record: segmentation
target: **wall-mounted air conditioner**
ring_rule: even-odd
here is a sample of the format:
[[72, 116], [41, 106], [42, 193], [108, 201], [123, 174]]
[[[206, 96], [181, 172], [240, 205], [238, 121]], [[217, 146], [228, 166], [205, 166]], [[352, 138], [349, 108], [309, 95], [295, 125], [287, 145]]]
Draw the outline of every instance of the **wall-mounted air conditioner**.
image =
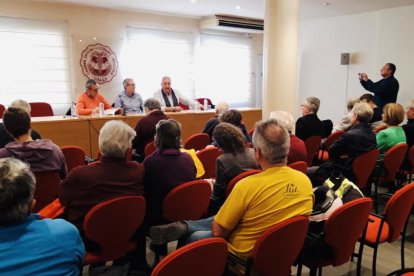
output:
[[226, 15], [216, 15], [203, 18], [200, 23], [200, 29], [220, 30], [240, 32], [247, 33], [262, 33], [264, 28], [264, 24], [263, 20], [243, 17], [238, 17]]

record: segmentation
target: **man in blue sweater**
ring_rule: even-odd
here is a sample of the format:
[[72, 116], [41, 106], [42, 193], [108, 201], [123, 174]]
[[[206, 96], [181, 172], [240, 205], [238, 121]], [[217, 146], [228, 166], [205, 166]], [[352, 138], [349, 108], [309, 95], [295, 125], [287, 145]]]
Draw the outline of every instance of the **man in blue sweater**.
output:
[[381, 68], [380, 73], [383, 78], [379, 81], [374, 83], [373, 81], [369, 79], [367, 73], [359, 73], [359, 77], [361, 85], [368, 91], [374, 93], [375, 102], [381, 111], [385, 105], [389, 103], [394, 103], [396, 102], [399, 89], [399, 82], [394, 76], [396, 70], [396, 66], [392, 63], [387, 63]]
[[38, 214], [31, 214], [30, 210], [35, 206], [36, 201], [33, 197], [35, 188], [35, 177], [30, 171], [28, 165], [17, 159], [11, 158], [0, 159], [0, 275], [79, 275], [85, 252], [84, 247], [77, 228], [65, 220], [59, 219], [54, 220], [46, 219], [40, 219]]

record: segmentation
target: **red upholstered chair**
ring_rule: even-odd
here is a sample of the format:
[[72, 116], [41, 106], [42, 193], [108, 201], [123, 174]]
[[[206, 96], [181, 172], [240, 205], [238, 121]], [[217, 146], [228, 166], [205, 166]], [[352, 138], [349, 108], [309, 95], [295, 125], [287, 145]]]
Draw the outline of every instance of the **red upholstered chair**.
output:
[[328, 160], [329, 160], [329, 156], [328, 151], [335, 141], [336, 141], [346, 132], [342, 130], [340, 130], [330, 134], [326, 139], [325, 143], [321, 145], [321, 148], [318, 152], [318, 158], [320, 162], [324, 162]]
[[204, 99], [207, 99], [207, 103], [208, 105], [212, 105], [212, 103], [211, 99], [207, 98], [196, 98], [195, 100], [199, 102], [201, 104], [199, 105], [204, 105]]
[[410, 268], [406, 269], [402, 269], [395, 271], [392, 272], [387, 275], [388, 276], [414, 276], [414, 268]]
[[[378, 157], [379, 153], [379, 149], [374, 149], [372, 150], [367, 152], [360, 155], [355, 158], [352, 164], [352, 167], [353, 173], [356, 178], [356, 183], [355, 183], [361, 190], [366, 188], [365, 187], [367, 186], [368, 180], [375, 167]], [[370, 188], [370, 184], [368, 188], [369, 190]]]
[[401, 172], [403, 178], [405, 178], [401, 180], [408, 179], [408, 183], [412, 181], [412, 176], [414, 173], [414, 144], [408, 151], [406, 157], [407, 161], [408, 159], [408, 164], [406, 168], [403, 164], [403, 168], [404, 167]]
[[388, 183], [392, 186], [390, 188], [395, 189], [395, 179], [398, 172], [405, 157], [407, 150], [407, 144], [399, 144], [388, 149], [383, 158], [383, 161], [380, 166], [374, 178], [375, 192], [374, 197], [375, 211], [378, 212], [378, 186], [383, 183]]
[[228, 250], [226, 241], [221, 238], [208, 238], [191, 243], [175, 251], [166, 257], [156, 266], [152, 272], [151, 276], [168, 276], [177, 275], [188, 276], [192, 275], [205, 276], [221, 276], [224, 272], [226, 264]]
[[248, 133], [250, 136], [251, 137], [253, 137], [253, 135], [255, 128], [253, 128], [249, 130]]
[[78, 166], [82, 166], [85, 165], [85, 152], [81, 147], [75, 146], [62, 146], [61, 149], [65, 157], [68, 172], [69, 174], [72, 170], [72, 169]]
[[31, 117], [39, 117], [50, 116], [54, 116], [54, 113], [52, 108], [50, 104], [45, 102], [32, 102], [30, 103], [29, 103], [31, 107]]
[[200, 150], [204, 149], [206, 146], [210, 144], [210, 137], [208, 134], [204, 133], [198, 133], [192, 135], [185, 141], [184, 146], [185, 149], [193, 149], [197, 151]]
[[229, 263], [235, 263], [240, 264], [246, 267], [246, 275], [275, 275], [273, 276], [291, 275], [290, 271], [291, 267], [297, 258], [303, 246], [308, 229], [309, 219], [304, 216], [296, 216], [281, 222], [267, 229], [256, 241], [253, 251], [253, 256], [245, 262], [232, 254], [229, 255]]
[[288, 164], [288, 168], [289, 167], [293, 169], [297, 170], [305, 174], [307, 173], [307, 163], [303, 161], [298, 161], [296, 162], [295, 162]]
[[189, 110], [189, 106], [181, 103], [179, 103], [179, 106], [184, 110]]
[[[348, 262], [353, 254], [353, 250], [367, 223], [372, 206], [372, 200], [369, 198], [360, 198], [349, 202], [343, 205], [334, 211], [326, 221], [321, 235], [332, 252], [328, 257], [314, 255], [317, 261], [302, 260], [303, 264], [311, 269], [310, 275], [315, 275], [318, 269], [321, 276], [322, 268], [330, 265], [334, 266], [338, 266]], [[302, 264], [300, 264], [298, 270], [298, 275], [300, 275]], [[361, 259], [360, 257], [357, 262], [360, 263]], [[357, 271], [357, 275], [360, 275], [360, 271]], [[362, 246], [360, 250], [362, 254]], [[317, 254], [321, 252], [314, 252]]]
[[[362, 238], [360, 242], [374, 249], [372, 268], [373, 274], [374, 276], [376, 273], [376, 259], [378, 250], [378, 246], [382, 243], [387, 242], [391, 243], [398, 239], [401, 234], [401, 266], [403, 269], [405, 265], [404, 252], [405, 237], [410, 213], [414, 203], [414, 183], [411, 183], [398, 190], [389, 200], [386, 204], [383, 215], [371, 214], [369, 217], [365, 239]], [[360, 259], [363, 254], [359, 254]]]
[[239, 181], [247, 177], [261, 172], [261, 170], [255, 170], [257, 169], [253, 170], [246, 171], [240, 174], [235, 177], [227, 184], [226, 189], [226, 198], [228, 197], [235, 186]]
[[146, 157], [150, 155], [154, 152], [156, 151], [156, 147], [154, 141], [147, 143], [144, 149], [144, 151], [145, 157]]
[[375, 131], [373, 132], [377, 133], [383, 130], [388, 128], [388, 125], [384, 125], [386, 124], [379, 126], [373, 130]]
[[222, 154], [223, 154], [222, 150], [221, 150], [217, 148], [206, 148], [208, 149], [204, 149], [197, 152], [197, 155], [203, 165], [203, 166], [205, 170], [204, 178], [208, 179], [209, 178], [215, 178], [216, 174], [216, 159]]
[[1, 104], [0, 105], [0, 120], [3, 116], [4, 111], [5, 113], [5, 106]]
[[84, 220], [83, 227], [84, 233], [87, 238], [97, 243], [101, 249], [99, 252], [87, 252], [84, 261], [84, 265], [100, 262], [105, 262], [123, 257], [127, 253], [135, 249], [136, 246], [145, 246], [145, 244], [137, 245], [130, 239], [141, 225], [145, 216], [146, 204], [145, 199], [141, 196], [125, 196], [109, 200], [96, 205], [88, 212]]
[[201, 218], [208, 208], [210, 202], [211, 186], [206, 180], [196, 180], [194, 181], [188, 182], [178, 186], [173, 189], [168, 193], [163, 202], [163, 215], [165, 219], [171, 222], [186, 220], [196, 220]]
[[306, 147], [307, 153], [307, 164], [309, 167], [312, 166], [312, 165], [314, 158], [318, 151], [321, 144], [321, 141], [322, 137], [320, 136], [314, 136], [307, 138], [304, 142]]
[[46, 171], [42, 172], [36, 172], [34, 173], [36, 180], [36, 186], [34, 194], [34, 199], [36, 199], [36, 203], [35, 207], [34, 212], [38, 212], [39, 211], [52, 202], [56, 199], [59, 193], [60, 185], [61, 182], [59, 172], [57, 171]]

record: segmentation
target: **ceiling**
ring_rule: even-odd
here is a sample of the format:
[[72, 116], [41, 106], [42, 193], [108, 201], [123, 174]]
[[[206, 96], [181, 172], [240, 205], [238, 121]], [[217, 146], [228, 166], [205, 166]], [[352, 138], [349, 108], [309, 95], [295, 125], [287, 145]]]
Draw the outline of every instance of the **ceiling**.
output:
[[[264, 12], [265, 0], [32, 0], [37, 1], [67, 3], [115, 9], [163, 13], [197, 17], [207, 16], [215, 14], [226, 14], [264, 19]], [[301, 19], [303, 20], [344, 15], [364, 12], [409, 5], [414, 5], [414, 0], [301, 0]]]

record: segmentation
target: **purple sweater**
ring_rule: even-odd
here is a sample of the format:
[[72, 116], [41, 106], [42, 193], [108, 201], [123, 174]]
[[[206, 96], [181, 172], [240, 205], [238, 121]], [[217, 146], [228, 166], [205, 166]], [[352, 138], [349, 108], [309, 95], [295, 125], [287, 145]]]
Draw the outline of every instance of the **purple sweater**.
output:
[[150, 224], [156, 224], [162, 222], [162, 205], [164, 199], [170, 190], [186, 182], [195, 180], [196, 176], [196, 168], [193, 160], [189, 154], [180, 152], [180, 150], [174, 149], [167, 149], [160, 152], [158, 150], [144, 160], [143, 164], [145, 168], [144, 185], [148, 208], [147, 213], [149, 218]]
[[62, 152], [58, 146], [54, 144], [49, 140], [43, 139], [23, 143], [17, 142], [11, 142], [6, 145], [4, 149], [0, 149], [0, 158], [13, 157], [22, 161], [29, 164], [32, 172], [51, 171], [59, 171], [60, 177], [63, 178], [67, 175], [67, 170], [65, 158]]

